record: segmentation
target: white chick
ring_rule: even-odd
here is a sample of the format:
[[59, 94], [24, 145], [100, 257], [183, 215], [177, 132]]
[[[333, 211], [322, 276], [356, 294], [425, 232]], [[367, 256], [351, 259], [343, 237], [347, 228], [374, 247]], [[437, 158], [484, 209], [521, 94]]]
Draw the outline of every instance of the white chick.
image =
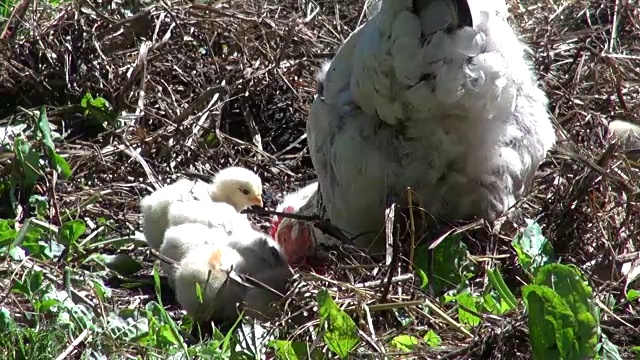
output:
[[[270, 237], [255, 230], [250, 229], [233, 234], [228, 244], [202, 245], [190, 251], [181, 261], [175, 274], [175, 290], [178, 301], [192, 318], [197, 321], [211, 320], [224, 323], [234, 322], [238, 315], [237, 305], [245, 300], [251, 307], [267, 313], [275, 295], [263, 289], [248, 287], [230, 278], [227, 271], [232, 268], [235, 273], [251, 276], [280, 292], [285, 292], [287, 280], [293, 276], [279, 247]], [[203, 290], [203, 301], [201, 306], [194, 289], [197, 282]], [[249, 300], [246, 295], [250, 288], [253, 295]], [[208, 276], [211, 269], [211, 276]]]
[[[203, 245], [212, 244], [227, 244], [230, 240], [228, 235], [222, 228], [216, 227], [210, 228], [204, 224], [196, 223], [185, 223], [175, 226], [170, 226], [165, 233], [163, 242], [159, 252], [166, 257], [179, 263], [186, 255], [190, 251]], [[161, 262], [161, 269], [168, 277], [170, 286], [175, 289], [174, 274], [176, 269], [174, 265], [165, 262]]]
[[152, 249], [156, 250], [160, 248], [164, 234], [168, 226], [168, 220], [167, 213], [169, 205], [174, 202], [194, 199], [203, 201], [224, 202], [235, 208], [237, 212], [254, 205], [263, 206], [262, 195], [262, 182], [258, 175], [247, 169], [236, 167], [229, 167], [220, 171], [214, 178], [211, 184], [199, 180], [193, 181], [186, 179], [181, 179], [172, 184], [157, 190], [141, 200], [141, 209], [143, 216], [143, 231], [148, 244]]
[[[278, 295], [259, 286], [249, 288], [245, 294], [244, 299], [245, 307], [244, 305], [245, 314], [250, 317], [255, 319], [264, 321], [270, 318], [273, 318], [276, 312], [274, 307], [281, 299]], [[293, 273], [289, 267], [267, 271], [253, 276], [254, 279], [268, 286], [282, 295], [286, 295], [288, 282], [292, 278]]]
[[[175, 273], [175, 291], [177, 300], [186, 312], [196, 321], [200, 322], [214, 319], [214, 321], [231, 319], [238, 316], [235, 309], [236, 299], [241, 298], [244, 286], [230, 279], [228, 273], [238, 264], [242, 262], [242, 257], [234, 250], [224, 244], [205, 244], [189, 251], [179, 264]], [[200, 286], [202, 297], [202, 303], [196, 292], [196, 283]]]
[[247, 216], [236, 211], [231, 205], [220, 202], [214, 202], [195, 200], [182, 201], [174, 202], [169, 205], [167, 213], [169, 228], [175, 226], [188, 223], [196, 223], [204, 225], [210, 228], [220, 228], [230, 235], [237, 231], [244, 229], [252, 229], [251, 224]]

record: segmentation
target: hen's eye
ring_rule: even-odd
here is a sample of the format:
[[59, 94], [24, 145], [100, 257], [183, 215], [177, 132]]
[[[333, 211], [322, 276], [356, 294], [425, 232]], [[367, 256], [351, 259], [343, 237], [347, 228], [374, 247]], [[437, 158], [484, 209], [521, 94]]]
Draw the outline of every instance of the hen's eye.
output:
[[246, 189], [240, 189], [241, 192], [245, 195], [249, 195], [249, 191]]

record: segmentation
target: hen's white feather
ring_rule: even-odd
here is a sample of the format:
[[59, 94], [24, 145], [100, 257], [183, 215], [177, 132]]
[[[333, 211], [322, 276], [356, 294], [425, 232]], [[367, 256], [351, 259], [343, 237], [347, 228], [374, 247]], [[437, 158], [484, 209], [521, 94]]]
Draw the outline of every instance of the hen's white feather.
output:
[[[323, 80], [322, 91], [313, 102], [307, 125], [307, 133], [311, 157], [318, 176], [322, 205], [319, 211], [335, 225], [351, 234], [379, 231], [383, 226], [386, 194], [398, 196], [408, 185], [416, 191], [424, 207], [433, 214], [462, 219], [478, 216], [491, 220], [502, 214], [521, 197], [531, 182], [536, 169], [555, 141], [555, 134], [547, 109], [547, 100], [542, 90], [537, 87], [522, 45], [506, 20], [506, 4], [501, 0], [469, 0], [473, 26], [456, 29], [459, 19], [453, 0], [382, 0], [380, 9], [374, 18], [351, 34], [335, 56]], [[370, 237], [360, 237], [362, 245], [369, 245]]]

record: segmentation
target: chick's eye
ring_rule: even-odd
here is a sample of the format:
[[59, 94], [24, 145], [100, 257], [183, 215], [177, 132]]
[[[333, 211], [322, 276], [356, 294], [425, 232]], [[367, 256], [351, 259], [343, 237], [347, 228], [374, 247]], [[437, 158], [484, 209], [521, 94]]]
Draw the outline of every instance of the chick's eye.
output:
[[249, 195], [249, 191], [246, 189], [240, 189], [241, 192], [245, 195]]

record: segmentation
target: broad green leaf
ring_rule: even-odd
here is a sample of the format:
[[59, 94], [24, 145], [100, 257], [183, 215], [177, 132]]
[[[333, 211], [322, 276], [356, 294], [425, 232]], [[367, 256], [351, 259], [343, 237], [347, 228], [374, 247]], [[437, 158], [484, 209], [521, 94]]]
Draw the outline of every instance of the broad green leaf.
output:
[[323, 289], [318, 292], [317, 297], [320, 318], [326, 326], [326, 330], [324, 336], [324, 340], [329, 349], [338, 355], [341, 359], [346, 359], [351, 351], [359, 344], [360, 340], [355, 322], [343, 311], [336, 305], [326, 289]]
[[441, 345], [442, 341], [439, 335], [436, 334], [433, 330], [429, 330], [423, 338], [423, 339], [427, 344], [428, 346], [433, 348], [438, 347]]
[[527, 226], [523, 232], [518, 234], [513, 240], [512, 244], [518, 256], [519, 263], [523, 269], [535, 275], [537, 270], [544, 265], [553, 262], [553, 258], [554, 254], [552, 246], [544, 236], [540, 227], [535, 221], [527, 219]]
[[501, 315], [512, 309], [504, 300], [495, 290], [486, 293], [482, 296], [483, 304], [484, 308], [489, 312], [496, 315]]
[[34, 302], [34, 307], [38, 313], [45, 313], [47, 312], [54, 307], [60, 305], [60, 301], [56, 299], [46, 299], [48, 300], [38, 301]]
[[[51, 259], [59, 257], [65, 250], [65, 246], [64, 246], [53, 240], [47, 241], [39, 241], [38, 243], [42, 252], [42, 257], [47, 259]], [[33, 256], [33, 253], [30, 254]]]
[[635, 301], [639, 299], [640, 299], [640, 291], [632, 289], [628, 291], [626, 297], [628, 301]]
[[103, 127], [105, 122], [110, 123], [117, 118], [116, 114], [112, 110], [111, 106], [107, 100], [99, 96], [95, 98], [89, 93], [86, 93], [81, 101], [81, 105], [85, 110], [85, 114], [97, 125]]
[[579, 269], [572, 265], [554, 264], [549, 264], [541, 267], [535, 278], [535, 284], [547, 286], [555, 291], [566, 305], [572, 312], [576, 320], [577, 326], [576, 336], [579, 340], [577, 344], [579, 354], [586, 356], [590, 355], [598, 342], [599, 316], [592, 295], [592, 290], [587, 284], [584, 276]]
[[29, 297], [39, 292], [39, 291], [43, 286], [43, 280], [44, 276], [43, 272], [38, 270], [33, 271], [29, 272], [24, 280], [24, 282], [19, 280], [15, 280], [11, 288], [11, 292], [21, 293]]
[[25, 250], [20, 247], [12, 247], [8, 254], [12, 261], [21, 261], [25, 259], [26, 258], [26, 254]]
[[277, 359], [284, 360], [311, 359], [322, 359], [323, 355], [320, 349], [316, 348], [309, 356], [309, 345], [304, 342], [298, 342], [282, 340], [274, 340], [269, 343], [269, 347], [274, 349]]
[[60, 243], [68, 247], [74, 246], [79, 238], [83, 235], [86, 230], [86, 225], [84, 221], [79, 219], [66, 222], [60, 227], [59, 231], [59, 235]]
[[391, 346], [401, 351], [406, 352], [410, 352], [414, 351], [416, 346], [420, 343], [420, 339], [414, 336], [402, 334], [395, 337], [391, 340]]
[[439, 293], [447, 289], [455, 288], [466, 283], [467, 279], [477, 272], [476, 266], [468, 261], [466, 245], [461, 240], [461, 235], [457, 234], [448, 236], [439, 244], [433, 249], [433, 279], [427, 279], [428, 270], [428, 249], [429, 245], [424, 245], [417, 248], [415, 253], [414, 264], [417, 269], [417, 273], [421, 280], [421, 287], [425, 289], [429, 281], [431, 281], [434, 292]]
[[17, 235], [19, 231], [14, 228], [14, 220], [8, 220], [0, 219], [0, 247], [7, 246], [12, 243]]
[[177, 338], [172, 330], [170, 325], [164, 324], [158, 328], [156, 332], [157, 340], [161, 342], [164, 346], [171, 345], [178, 345], [181, 341]]
[[[577, 349], [574, 330], [576, 326], [575, 318], [570, 310], [564, 303], [558, 294], [548, 287], [537, 285], [528, 285], [523, 287], [523, 297], [527, 304], [529, 333], [532, 349], [533, 360], [560, 359], [569, 354], [574, 353]], [[563, 359], [574, 359], [574, 357], [568, 358]]]
[[460, 322], [467, 324], [471, 326], [476, 326], [480, 324], [481, 319], [476, 315], [471, 313], [464, 309], [465, 308], [475, 312], [479, 313], [477, 305], [478, 300], [479, 299], [467, 292], [463, 292], [455, 296], [456, 301], [463, 306], [458, 308], [458, 314]]

